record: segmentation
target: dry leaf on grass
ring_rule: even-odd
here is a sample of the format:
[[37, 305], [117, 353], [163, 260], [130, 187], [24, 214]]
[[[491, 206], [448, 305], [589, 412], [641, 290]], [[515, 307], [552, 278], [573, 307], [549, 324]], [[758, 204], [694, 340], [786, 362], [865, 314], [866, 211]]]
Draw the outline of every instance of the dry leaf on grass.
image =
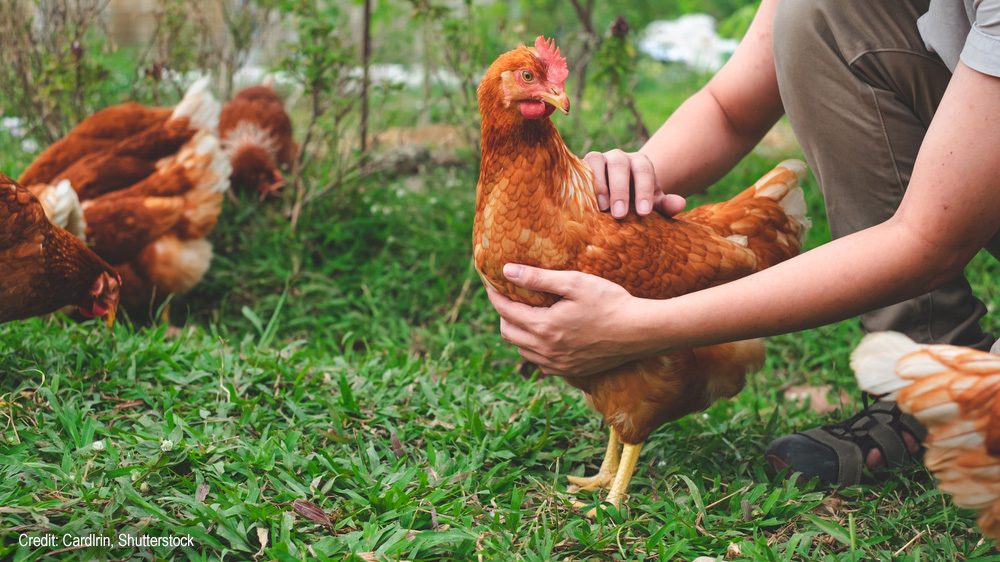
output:
[[320, 508], [307, 500], [295, 499], [292, 504], [293, 510], [297, 513], [317, 523], [328, 526], [332, 525], [332, 522], [327, 514]]

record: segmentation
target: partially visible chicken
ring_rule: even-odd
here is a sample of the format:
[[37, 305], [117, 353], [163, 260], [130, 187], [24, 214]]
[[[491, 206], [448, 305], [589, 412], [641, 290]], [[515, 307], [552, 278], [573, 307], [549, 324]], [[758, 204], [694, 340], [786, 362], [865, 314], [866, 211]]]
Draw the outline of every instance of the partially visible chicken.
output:
[[113, 323], [119, 299], [120, 278], [111, 266], [87, 248], [84, 243], [65, 230], [51, 223], [37, 198], [10, 178], [0, 174], [0, 277], [0, 323], [52, 313], [66, 306], [76, 306], [85, 317], [106, 317], [109, 326]]
[[256, 190], [262, 199], [275, 195], [284, 187], [285, 182], [279, 168], [291, 169], [298, 151], [292, 136], [292, 125], [281, 99], [269, 84], [245, 88], [224, 105], [220, 118], [219, 129], [225, 151], [230, 157], [233, 171], [232, 182], [237, 189]]
[[[187, 292], [199, 282], [209, 267], [212, 255], [211, 245], [204, 239], [214, 227], [221, 210], [223, 195], [228, 188], [231, 168], [217, 135], [220, 106], [207, 89], [207, 80], [192, 85], [183, 99], [162, 121], [158, 120], [160, 110], [149, 110], [139, 120], [151, 125], [117, 141], [109, 147], [92, 151], [57, 174], [55, 179], [61, 183], [68, 182], [81, 196], [85, 238], [97, 254], [115, 266], [126, 282], [122, 290], [122, 304], [137, 318], [158, 307], [169, 294]], [[92, 138], [77, 132], [99, 128], [88, 119], [74, 130], [66, 139], [85, 139]], [[108, 137], [134, 128], [107, 126], [102, 130]], [[59, 154], [47, 152], [42, 157], [61, 162]]]
[[173, 112], [173, 108], [149, 108], [134, 102], [129, 102], [100, 110], [80, 123], [65, 137], [49, 146], [20, 176], [19, 182], [26, 186], [51, 183], [62, 172], [79, 160], [90, 154], [110, 148], [120, 141], [146, 130], [165, 123]]
[[912, 414], [927, 428], [925, 464], [936, 476], [941, 490], [952, 495], [957, 506], [979, 510], [978, 523], [984, 534], [993, 539], [1000, 539], [1000, 356], [964, 347], [917, 344], [902, 334], [888, 332], [868, 335], [852, 354], [851, 361], [859, 385], [863, 390], [887, 400], [895, 400], [902, 411]]
[[[474, 261], [484, 283], [516, 301], [538, 306], [552, 305], [556, 296], [523, 290], [508, 282], [501, 272], [505, 263], [519, 263], [553, 269], [582, 271], [610, 279], [638, 297], [665, 299], [740, 278], [797, 254], [808, 226], [803, 196], [798, 184], [807, 171], [800, 161], [786, 161], [731, 201], [699, 208], [673, 219], [653, 215], [616, 220], [598, 209], [591, 170], [567, 148], [548, 116], [557, 108], [567, 113], [570, 105], [563, 84], [568, 75], [567, 63], [553, 43], [538, 37], [533, 49], [522, 46], [499, 57], [490, 67], [479, 85], [478, 96], [482, 122], [482, 166], [478, 185], [473, 241]], [[596, 477], [569, 479], [583, 490], [611, 486], [607, 500], [617, 506], [627, 490], [643, 440], [660, 425], [706, 407], [718, 399], [731, 396], [743, 388], [745, 375], [763, 362], [763, 343], [757, 339], [688, 350], [632, 362], [594, 376], [566, 378], [567, 382], [581, 390], [611, 428], [607, 452]], [[617, 452], [623, 442], [622, 458]]]

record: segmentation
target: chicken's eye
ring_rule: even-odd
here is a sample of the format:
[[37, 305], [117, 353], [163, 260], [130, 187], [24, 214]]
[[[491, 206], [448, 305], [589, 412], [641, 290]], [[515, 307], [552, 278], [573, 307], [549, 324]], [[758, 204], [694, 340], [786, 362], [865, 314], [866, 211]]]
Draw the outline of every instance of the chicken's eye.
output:
[[527, 70], [523, 70], [521, 74], [522, 78], [525, 82], [532, 82], [534, 79], [534, 75], [531, 71]]

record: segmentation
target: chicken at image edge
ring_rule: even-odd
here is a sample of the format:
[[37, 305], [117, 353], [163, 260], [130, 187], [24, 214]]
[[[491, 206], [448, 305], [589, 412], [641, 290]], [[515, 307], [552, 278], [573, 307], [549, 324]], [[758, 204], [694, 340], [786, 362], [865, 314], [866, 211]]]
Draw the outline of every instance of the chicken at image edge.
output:
[[9, 177], [0, 173], [0, 272], [0, 323], [48, 314], [68, 306], [76, 306], [82, 315], [88, 317], [106, 317], [109, 326], [113, 324], [119, 300], [120, 278], [112, 267], [89, 249], [79, 238], [49, 221], [39, 200]]
[[978, 510], [978, 524], [985, 535], [995, 540], [1000, 539], [1000, 356], [969, 348], [946, 345], [917, 344], [902, 334], [887, 332], [867, 335], [852, 354], [851, 361], [860, 388], [883, 399], [896, 401], [902, 411], [911, 414], [927, 428], [924, 463], [937, 479], [939, 489], [952, 495], [957, 506]]
[[[728, 202], [699, 207], [672, 219], [655, 214], [618, 220], [598, 210], [591, 169], [569, 150], [549, 118], [556, 108], [568, 113], [570, 103], [564, 89], [568, 66], [553, 43], [538, 37], [533, 48], [522, 46], [500, 56], [490, 67], [477, 88], [482, 122], [482, 165], [478, 184], [473, 240], [474, 262], [484, 283], [513, 300], [535, 306], [551, 306], [557, 299], [552, 295], [522, 290], [506, 280], [501, 269], [508, 262], [561, 270], [578, 270], [609, 279], [640, 298], [665, 299], [732, 281], [797, 255], [809, 223], [799, 182], [806, 174], [804, 163], [788, 160]], [[570, 482], [581, 489], [611, 488], [606, 500], [617, 507], [626, 492], [643, 442], [660, 425], [711, 405], [717, 399], [734, 395], [743, 387], [746, 374], [762, 364], [765, 350], [760, 339], [697, 348], [633, 361], [597, 375], [565, 378], [568, 383], [584, 391], [588, 401], [611, 428], [607, 450], [597, 475], [588, 478], [570, 477]]]

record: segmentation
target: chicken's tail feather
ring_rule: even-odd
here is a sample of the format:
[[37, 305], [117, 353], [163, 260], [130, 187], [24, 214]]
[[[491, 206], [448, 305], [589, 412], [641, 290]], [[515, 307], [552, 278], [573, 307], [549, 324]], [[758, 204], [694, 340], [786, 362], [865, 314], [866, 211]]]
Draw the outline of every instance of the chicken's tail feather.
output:
[[215, 226], [221, 211], [223, 196], [222, 192], [196, 189], [189, 192], [185, 197], [186, 209], [183, 216], [183, 223], [178, 225], [178, 231], [183, 239], [195, 239], [207, 236]]
[[188, 291], [199, 283], [209, 269], [213, 254], [211, 244], [203, 239], [181, 240], [173, 236], [164, 236], [145, 248], [139, 258], [139, 263], [145, 277], [151, 280], [160, 294], [183, 293]]
[[893, 332], [881, 332], [866, 336], [851, 355], [851, 366], [861, 389], [872, 394], [894, 400], [897, 391], [910, 385], [912, 381], [901, 378], [897, 372], [897, 366], [900, 360], [908, 354], [920, 350], [922, 346], [915, 343], [904, 335]]
[[807, 176], [807, 168], [804, 162], [796, 159], [790, 159], [782, 162], [770, 172], [762, 177], [754, 184], [755, 192], [754, 197], [766, 197], [778, 202], [787, 216], [799, 226], [799, 241], [802, 242], [811, 225], [811, 221], [807, 215], [807, 208], [803, 191], [800, 186], [801, 181]]
[[177, 158], [188, 170], [197, 172], [196, 188], [218, 193], [222, 193], [228, 190], [232, 171], [230, 161], [223, 149], [219, 140], [215, 133], [201, 132], [186, 144], [178, 154]]
[[221, 106], [209, 89], [209, 77], [203, 77], [190, 86], [182, 100], [175, 108], [170, 119], [188, 118], [191, 128], [199, 130], [215, 131], [218, 126]]
[[85, 240], [86, 223], [78, 195], [69, 181], [64, 179], [53, 185], [44, 185], [29, 188], [38, 198], [49, 221], [66, 230], [81, 240]]

